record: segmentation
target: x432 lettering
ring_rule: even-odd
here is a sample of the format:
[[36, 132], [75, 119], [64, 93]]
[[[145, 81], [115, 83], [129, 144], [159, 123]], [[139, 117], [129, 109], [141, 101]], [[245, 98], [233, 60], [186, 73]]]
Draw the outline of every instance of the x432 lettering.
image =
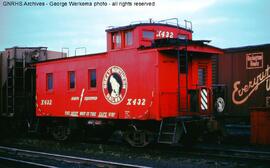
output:
[[127, 105], [130, 106], [145, 106], [146, 102], [146, 99], [144, 98], [138, 98], [140, 99], [135, 98], [135, 99], [130, 98], [128, 99], [127, 100]]

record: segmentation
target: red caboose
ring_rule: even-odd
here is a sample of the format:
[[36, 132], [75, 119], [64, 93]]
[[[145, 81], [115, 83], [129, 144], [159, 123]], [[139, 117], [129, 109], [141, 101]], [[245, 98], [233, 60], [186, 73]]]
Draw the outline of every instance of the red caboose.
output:
[[54, 137], [58, 139], [66, 139], [71, 130], [85, 129], [89, 125], [99, 129], [103, 128], [102, 133], [110, 133], [117, 128], [123, 131], [127, 141], [134, 146], [143, 146], [149, 143], [150, 139], [157, 138], [160, 143], [174, 143], [179, 141], [184, 135], [188, 135], [189, 125], [200, 125], [210, 118], [212, 106], [211, 102], [212, 68], [211, 55], [222, 53], [220, 49], [204, 44], [204, 41], [192, 41], [192, 30], [177, 25], [149, 22], [151, 23], [140, 23], [106, 30], [107, 34], [107, 52], [82, 56], [72, 57], [36, 63], [36, 115], [44, 126], [49, 126]]

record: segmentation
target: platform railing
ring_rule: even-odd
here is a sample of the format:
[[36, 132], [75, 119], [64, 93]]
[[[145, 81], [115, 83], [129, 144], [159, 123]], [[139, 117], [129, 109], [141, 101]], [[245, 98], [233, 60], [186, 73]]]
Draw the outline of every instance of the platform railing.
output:
[[182, 24], [179, 23], [179, 19], [177, 18], [167, 18], [169, 19], [158, 20], [160, 21], [155, 21], [152, 19], [146, 20], [134, 21], [130, 23], [130, 25], [143, 24], [159, 23], [160, 24], [171, 25], [176, 26], [180, 28], [184, 28], [188, 30], [191, 30], [192, 32], [192, 22], [190, 21], [184, 20], [184, 23]]

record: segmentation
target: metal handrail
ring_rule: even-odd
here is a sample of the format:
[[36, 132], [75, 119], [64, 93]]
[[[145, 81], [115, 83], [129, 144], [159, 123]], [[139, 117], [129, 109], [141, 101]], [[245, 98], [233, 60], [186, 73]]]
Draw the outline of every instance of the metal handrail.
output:
[[[67, 50], [67, 53], [66, 57], [69, 57], [69, 48], [65, 47], [63, 47], [62, 50], [61, 55], [63, 59], [64, 57], [64, 50]], [[75, 54], [76, 54], [76, 53], [75, 52]]]
[[77, 50], [82, 49], [84, 49], [86, 55], [86, 47], [77, 47], [79, 48], [75, 48], [75, 56], [77, 56], [76, 53], [77, 55]]
[[[185, 24], [185, 28], [188, 29], [192, 30], [192, 22], [187, 20], [184, 20]], [[188, 24], [190, 27], [191, 28], [188, 28]]]
[[[169, 19], [160, 20], [160, 21], [158, 21], [158, 23], [166, 22], [166, 24], [168, 24], [168, 22], [166, 21], [175, 20], [176, 22], [176, 26], [179, 27], [179, 21], [178, 21], [178, 18], [169, 18]], [[170, 22], [169, 22], [170, 23]]]
[[[132, 25], [138, 24], [149, 23], [158, 23], [177, 26], [178, 27], [182, 27], [189, 30], [192, 30], [192, 22], [187, 20], [184, 20], [185, 23], [186, 24], [181, 26], [179, 23], [179, 19], [177, 18], [171, 18], [158, 21], [155, 22], [151, 17], [149, 20], [134, 21], [129, 24]], [[172, 20], [176, 21], [176, 23], [172, 22], [169, 21], [173, 21]]]

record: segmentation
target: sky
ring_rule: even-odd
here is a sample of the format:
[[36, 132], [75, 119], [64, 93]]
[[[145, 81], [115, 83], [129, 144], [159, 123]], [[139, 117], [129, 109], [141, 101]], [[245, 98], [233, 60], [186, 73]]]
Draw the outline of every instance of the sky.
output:
[[[226, 48], [270, 43], [270, 19], [270, 0], [171, 0], [75, 0], [68, 1], [97, 2], [103, 2], [111, 3], [115, 1], [122, 2], [155, 2], [155, 6], [149, 7], [124, 7], [120, 6], [116, 7], [109, 6], [87, 7], [57, 7], [47, 6], [43, 7], [15, 6], [4, 6], [4, 3], [11, 1], [0, 0], [0, 51], [14, 46], [27, 47], [43, 46], [48, 47], [49, 50], [62, 51], [62, 48], [69, 48], [69, 54], [74, 55], [76, 48], [82, 47], [86, 47], [88, 53], [106, 52], [106, 35], [105, 31], [110, 25], [114, 27], [128, 25], [132, 22], [141, 20], [145, 21], [151, 18], [156, 21], [169, 18], [178, 18], [180, 21], [187, 20], [191, 21], [193, 25], [193, 39], [198, 40], [211, 40], [210, 45], [222, 48]], [[49, 3], [53, 0], [29, 0], [32, 2], [45, 2]], [[69, 2], [62, 0], [54, 0], [56, 2]], [[85, 52], [77, 49], [77, 53]]]

